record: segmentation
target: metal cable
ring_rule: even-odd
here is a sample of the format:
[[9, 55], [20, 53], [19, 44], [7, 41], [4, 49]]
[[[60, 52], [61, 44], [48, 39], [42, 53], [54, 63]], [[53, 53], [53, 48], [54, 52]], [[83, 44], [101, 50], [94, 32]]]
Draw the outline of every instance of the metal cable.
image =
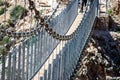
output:
[[[6, 32], [9, 37], [27, 37], [25, 36], [30, 37], [31, 35], [35, 35], [36, 33], [41, 31], [41, 28], [45, 29], [46, 32], [51, 36], [56, 39], [61, 41], [61, 40], [65, 41], [63, 40], [69, 40], [73, 38], [77, 33], [77, 31], [76, 31], [69, 35], [63, 36], [65, 35], [61, 35], [54, 31], [53, 30], [49, 25], [47, 22], [49, 19], [52, 19], [50, 18], [54, 15], [51, 15], [51, 17], [47, 19], [47, 21], [45, 21], [45, 19], [41, 17], [38, 10], [36, 9], [34, 1], [30, 0], [28, 0], [29, 2], [29, 9], [32, 11], [30, 12], [34, 11], [36, 20], [40, 22], [39, 23], [40, 27], [35, 28], [37, 29], [31, 30], [30, 28], [30, 31], [26, 32], [19, 33], [13, 32], [6, 31], [8, 32]], [[53, 13], [54, 14], [55, 14], [56, 10], [60, 4], [61, 3], [59, 0], [59, 4]]]
[[[26, 36], [29, 37], [30, 35], [34, 35], [34, 33], [36, 33], [39, 32], [41, 29], [40, 27], [38, 27], [31, 31], [31, 30], [26, 32], [20, 32], [18, 33], [18, 32], [10, 32], [10, 31], [5, 31], [6, 35], [8, 35], [9, 37], [26, 37]], [[34, 16], [38, 22], [39, 21], [39, 17], [40, 19], [44, 19], [42, 17], [40, 17], [40, 15], [39, 15], [39, 11], [35, 8], [35, 3], [33, 1], [29, 0], [29, 8], [31, 11], [34, 11], [35, 14], [35, 16]], [[58, 7], [60, 5], [60, 1], [59, 4], [57, 5], [57, 8], [53, 11], [52, 15], [46, 21], [49, 21], [55, 14], [57, 12], [57, 10], [59, 7]], [[15, 3], [15, 6], [16, 6], [16, 3]], [[17, 2], [15, 1], [15, 2]], [[36, 31], [38, 31], [36, 32]], [[25, 4], [26, 4], [26, 3]], [[16, 15], [16, 14], [15, 14]], [[41, 20], [40, 20], [41, 21]]]

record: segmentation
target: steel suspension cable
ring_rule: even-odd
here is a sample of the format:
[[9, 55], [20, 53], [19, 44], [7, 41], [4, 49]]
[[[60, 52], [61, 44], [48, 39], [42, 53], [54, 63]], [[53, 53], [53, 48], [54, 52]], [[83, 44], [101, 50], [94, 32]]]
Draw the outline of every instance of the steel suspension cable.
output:
[[[54, 37], [52, 38], [55, 38], [59, 40], [68, 40], [72, 38], [75, 34], [76, 33], [70, 34], [72, 35], [63, 36], [58, 34], [51, 29], [53, 28], [50, 28], [50, 27], [42, 17], [40, 17], [39, 12], [35, 7], [35, 3], [33, 1], [29, 0], [29, 8], [31, 11], [31, 15], [32, 16], [32, 11], [34, 10], [35, 14], [35, 18], [40, 21], [39, 25], [40, 23], [41, 27], [45, 29], [48, 33], [49, 34], [52, 36]], [[19, 35], [20, 38], [21, 34], [20, 33], [18, 34], [14, 32], [15, 33], [7, 32], [9, 36], [12, 36], [10, 37], [14, 36], [15, 37]], [[38, 29], [36, 30], [32, 30], [32, 32], [30, 27], [29, 34], [30, 35], [32, 35], [36, 32], [34, 31], [38, 31]], [[28, 36], [28, 32], [23, 32], [24, 36]], [[32, 21], [29, 22], [32, 23]], [[30, 26], [31, 28], [31, 23]], [[31, 17], [31, 19], [33, 18]], [[40, 29], [40, 28], [39, 27], [39, 29]], [[16, 36], [16, 34], [17, 34], [17, 35]]]

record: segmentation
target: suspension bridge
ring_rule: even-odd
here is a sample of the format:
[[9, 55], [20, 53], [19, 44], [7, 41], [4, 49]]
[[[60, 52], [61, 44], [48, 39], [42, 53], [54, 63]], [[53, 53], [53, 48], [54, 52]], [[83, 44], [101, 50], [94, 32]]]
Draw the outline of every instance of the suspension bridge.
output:
[[[62, 10], [57, 16], [56, 14], [57, 12], [60, 7], [61, 1], [58, 2], [58, 4], [54, 10], [49, 17], [45, 18], [41, 17], [40, 12], [37, 7], [37, 3], [34, 3], [36, 2], [31, 0], [25, 1], [27, 0], [22, 0], [23, 6], [26, 7], [27, 2], [29, 5], [29, 15], [30, 20], [29, 25], [30, 26], [28, 30], [27, 31], [17, 32], [6, 30], [0, 30], [5, 33], [3, 34], [13, 39], [12, 41], [4, 45], [6, 51], [2, 51], [4, 52], [1, 57], [0, 72], [0, 80], [70, 80], [70, 77], [74, 71], [75, 67], [76, 69], [77, 62], [79, 59], [86, 42], [89, 36], [96, 18], [98, 16], [99, 12], [99, 2], [98, 0], [94, 0], [92, 4], [90, 6], [89, 3], [86, 10], [82, 13], [79, 12], [78, 0], [71, 0], [68, 5], [64, 8]], [[16, 26], [18, 26], [20, 21], [20, 19], [18, 19], [16, 23]], [[15, 6], [18, 4], [14, 4]], [[34, 22], [33, 18], [35, 18]], [[10, 47], [10, 48], [7, 47], [11, 46]], [[31, 27], [34, 26], [36, 27]], [[24, 31], [24, 26], [23, 29]]]

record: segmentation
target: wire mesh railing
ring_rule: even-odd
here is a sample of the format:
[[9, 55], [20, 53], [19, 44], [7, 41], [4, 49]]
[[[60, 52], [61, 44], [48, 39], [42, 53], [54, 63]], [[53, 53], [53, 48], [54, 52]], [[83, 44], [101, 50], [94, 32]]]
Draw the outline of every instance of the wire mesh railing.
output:
[[[60, 72], [58, 73], [62, 75], [58, 77], [62, 78], [59, 80], [70, 80], [70, 76], [73, 74], [71, 73], [75, 71], [74, 70], [77, 64], [77, 62], [83, 49], [87, 39], [88, 39], [90, 33], [95, 19], [96, 17], [97, 11], [96, 7], [97, 9], [97, 1], [96, 0], [92, 6], [92, 7], [86, 14], [85, 16], [84, 14], [84, 18], [83, 20], [80, 24], [77, 30], [75, 31], [78, 31], [78, 34], [73, 38], [69, 41], [68, 42], [64, 41], [61, 41], [61, 45], [64, 45], [64, 44], [65, 42], [65, 46], [62, 47], [64, 48], [62, 50], [58, 55], [62, 57], [58, 58], [56, 57], [55, 61], [57, 62], [53, 63], [53, 67], [54, 66], [53, 68], [56, 68], [59, 70], [57, 71], [53, 71], [53, 74], [56, 75], [57, 75], [57, 72]], [[53, 80], [57, 80], [57, 77], [53, 78], [55, 79], [51, 79]], [[61, 63], [58, 62], [61, 61]]]
[[68, 4], [68, 6], [62, 11], [60, 15], [56, 16], [55, 19], [52, 20], [50, 24], [51, 27], [52, 25], [52, 29], [62, 35], [63, 35], [67, 32], [65, 31], [69, 31], [68, 30], [74, 21], [78, 13], [78, 2], [76, 0], [72, 0], [70, 4]]
[[[17, 44], [13, 43], [12, 48], [8, 49], [10, 50], [7, 55], [2, 55], [1, 59], [2, 63], [1, 66], [0, 64], [2, 70], [1, 73], [1, 80], [44, 80], [69, 80], [71, 76], [81, 52], [82, 52], [84, 46], [86, 41], [88, 38], [92, 28], [95, 18], [97, 15], [97, 2], [98, 1], [94, 0], [94, 3], [89, 10], [85, 13], [81, 22], [77, 29], [73, 33], [69, 35], [65, 35], [65, 34], [70, 27], [78, 13], [78, 0], [72, 0], [70, 4], [52, 21], [48, 24], [49, 20], [48, 22], [41, 17], [40, 12], [39, 13], [37, 8], [36, 10], [36, 1], [28, 0], [28, 3], [26, 0], [25, 1], [23, 6], [25, 7], [27, 2], [28, 4], [29, 2], [29, 15], [30, 21], [28, 32], [26, 32], [16, 33], [16, 32], [5, 33], [9, 35], [11, 33], [12, 37], [15, 41], [17, 37], [21, 37], [22, 35], [21, 41]], [[19, 20], [16, 20], [16, 17], [15, 19], [15, 23], [19, 22]], [[35, 25], [35, 28], [31, 27]], [[18, 4], [14, 4], [15, 6]]]
[[[51, 54], [52, 58], [52, 62], [51, 63], [46, 61], [43, 66], [44, 68], [42, 69], [41, 67], [38, 79], [43, 80], [43, 79], [52, 80], [69, 80], [71, 75], [74, 70], [77, 63], [77, 61], [79, 58], [87, 39], [88, 39], [90, 33], [95, 19], [97, 15], [97, 11], [98, 5], [97, 7], [98, 2], [96, 1], [95, 0], [93, 5], [92, 5], [90, 10], [87, 11], [83, 18], [83, 19], [78, 28], [73, 34], [71, 38], [67, 39], [68, 38], [65, 38], [69, 36], [64, 36], [64, 38], [62, 39], [60, 38], [55, 38], [57, 39], [61, 41], [58, 49], [56, 49], [56, 51], [60, 51], [61, 52], [56, 52]], [[47, 60], [51, 60], [50, 56]], [[54, 39], [56, 36], [52, 35]], [[61, 47], [62, 45], [62, 49], [61, 51]], [[37, 78], [32, 78], [35, 79]]]
[[[10, 32], [3, 31], [3, 33], [4, 33], [10, 37], [11, 37], [15, 40], [20, 37], [25, 37], [20, 39], [22, 40], [17, 44], [15, 42], [11, 49], [10, 47], [7, 57], [6, 55], [3, 55], [1, 59], [2, 61], [2, 66], [1, 64], [2, 70], [1, 79], [4, 80], [6, 79], [11, 80], [17, 80], [15, 79], [22, 80], [20, 79], [25, 80], [23, 79], [27, 80], [31, 78], [35, 74], [45, 61], [47, 57], [48, 57], [51, 52], [56, 46], [59, 41], [55, 41], [54, 38], [50, 45], [49, 40], [51, 39], [51, 35], [50, 37], [47, 33], [46, 34], [44, 29], [40, 28], [42, 26], [38, 25], [37, 19], [36, 19], [36, 25], [34, 24], [32, 23], [35, 23], [33, 20], [34, 20], [34, 16], [33, 14], [37, 14], [37, 10], [34, 7], [34, 3], [30, 0], [29, 1], [29, 4], [33, 5], [31, 6], [29, 6], [30, 10], [29, 14], [30, 22], [29, 26], [28, 31], [24, 32], [16, 32], [8, 31]], [[73, 3], [70, 5], [72, 9], [75, 7], [76, 11], [77, 5], [76, 1], [78, 0], [70, 2]], [[15, 21], [14, 23], [16, 24], [17, 27], [19, 24], [20, 18], [16, 20], [16, 17], [15, 18], [14, 17]], [[68, 15], [68, 13], [66, 12], [65, 11], [69, 11], [70, 10], [63, 10], [65, 13], [61, 15]], [[17, 5], [17, 0], [15, 0], [16, 4], [15, 2], [14, 7], [18, 6]], [[31, 10], [31, 8], [34, 8], [35, 13]], [[25, 2], [23, 6], [25, 7], [26, 5], [27, 2]], [[17, 14], [16, 15], [17, 11], [15, 11], [14, 14], [16, 16]], [[76, 7], [71, 5], [75, 4], [74, 3], [76, 4]], [[34, 25], [37, 26], [33, 29], [33, 27]], [[35, 15], [36, 16], [35, 17], [39, 17], [39, 15]], [[65, 27], [68, 29], [70, 26]], [[75, 16], [71, 18], [75, 18], [77, 16]], [[36, 32], [39, 28], [39, 30], [36, 34]], [[25, 27], [21, 28], [24, 30]], [[65, 32], [66, 31], [62, 32], [65, 33]], [[63, 36], [62, 38], [64, 38]], [[29, 37], [31, 38], [28, 38]], [[38, 61], [40, 62], [37, 62]]]

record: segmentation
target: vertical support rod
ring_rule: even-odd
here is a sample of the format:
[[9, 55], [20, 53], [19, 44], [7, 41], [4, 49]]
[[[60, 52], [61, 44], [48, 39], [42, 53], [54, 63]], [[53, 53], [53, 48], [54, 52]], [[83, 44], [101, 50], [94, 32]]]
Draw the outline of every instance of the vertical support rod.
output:
[[6, 56], [2, 55], [2, 74], [1, 79], [4, 80], [5, 80], [5, 57]]

